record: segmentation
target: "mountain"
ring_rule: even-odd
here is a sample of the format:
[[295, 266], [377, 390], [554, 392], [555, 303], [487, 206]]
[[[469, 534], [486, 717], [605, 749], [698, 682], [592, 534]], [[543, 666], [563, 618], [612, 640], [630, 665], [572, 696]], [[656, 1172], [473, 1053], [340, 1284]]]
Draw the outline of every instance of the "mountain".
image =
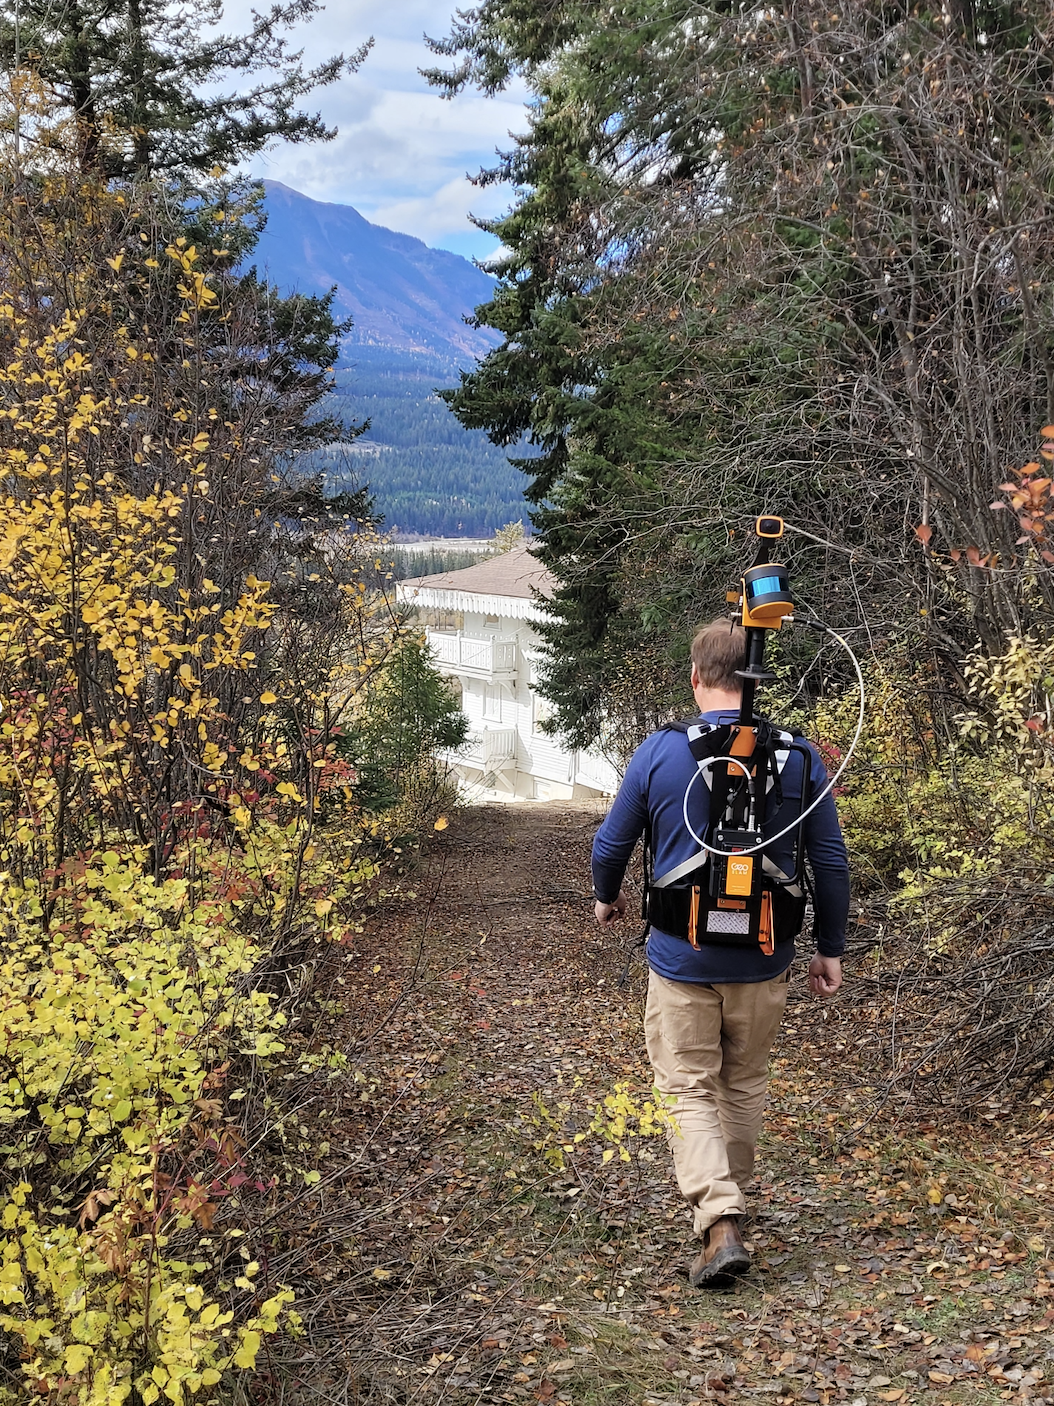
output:
[[388, 528], [428, 536], [488, 537], [500, 526], [527, 518], [522, 475], [483, 432], [464, 430], [436, 394], [436, 389], [457, 384], [459, 373], [499, 341], [493, 331], [469, 327], [463, 319], [492, 295], [495, 281], [464, 258], [368, 222], [353, 207], [315, 201], [277, 182], [264, 182], [267, 223], [252, 260], [283, 292], [325, 293], [335, 285], [336, 315], [353, 317], [353, 329], [344, 342], [336, 371], [334, 400], [328, 408], [350, 422], [370, 421], [369, 432], [353, 441], [318, 451], [304, 468], [321, 473], [333, 491], [368, 484]]
[[470, 328], [462, 319], [493, 294], [494, 280], [466, 259], [448, 251], [432, 249], [418, 239], [370, 223], [351, 206], [315, 201], [275, 181], [265, 181], [267, 222], [253, 259], [282, 289], [321, 294], [336, 285], [335, 308], [340, 316], [351, 316], [355, 323], [348, 343], [406, 352], [435, 354], [463, 365], [483, 354], [499, 340], [492, 331]]

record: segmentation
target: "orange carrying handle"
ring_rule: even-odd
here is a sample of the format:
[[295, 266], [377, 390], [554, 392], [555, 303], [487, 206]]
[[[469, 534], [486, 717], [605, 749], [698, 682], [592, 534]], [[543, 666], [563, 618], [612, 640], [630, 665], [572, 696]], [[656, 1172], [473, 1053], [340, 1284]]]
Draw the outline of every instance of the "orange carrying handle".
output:
[[773, 955], [775, 947], [774, 938], [771, 895], [770, 891], [764, 890], [762, 894], [762, 901], [759, 931], [759, 946], [764, 955]]

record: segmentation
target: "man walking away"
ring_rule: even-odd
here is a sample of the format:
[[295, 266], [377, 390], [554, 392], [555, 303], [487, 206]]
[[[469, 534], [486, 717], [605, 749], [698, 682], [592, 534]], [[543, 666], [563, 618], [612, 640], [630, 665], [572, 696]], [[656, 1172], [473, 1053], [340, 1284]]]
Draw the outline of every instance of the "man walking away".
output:
[[[740, 1233], [766, 1096], [769, 1055], [785, 1006], [803, 903], [787, 906], [773, 888], [770, 913], [775, 912], [773, 942], [745, 941], [696, 927], [695, 907], [688, 928], [669, 916], [676, 908], [676, 890], [664, 890], [664, 902], [654, 908], [647, 948], [649, 983], [645, 1022], [646, 1043], [657, 1090], [666, 1096], [678, 1130], [670, 1138], [679, 1188], [690, 1206], [702, 1248], [690, 1266], [689, 1281], [695, 1287], [724, 1288], [749, 1269], [750, 1259]], [[711, 773], [702, 784], [683, 724], [654, 732], [633, 754], [617, 797], [594, 839], [592, 864], [596, 921], [609, 929], [625, 911], [627, 900], [620, 886], [637, 841], [647, 832], [657, 877], [707, 859], [683, 822], [684, 795], [695, 777], [687, 812], [696, 834], [715, 844], [709, 825]], [[801, 823], [800, 834], [812, 873], [816, 950], [807, 969], [813, 995], [830, 996], [840, 987], [849, 894], [848, 863], [833, 798], [829, 793]], [[778, 753], [783, 768], [770, 784], [771, 810], [761, 827], [766, 840], [790, 826], [792, 832], [764, 847], [765, 873], [787, 879], [795, 869], [796, 817], [829, 783], [824, 765], [814, 746], [800, 741]], [[701, 629], [691, 644], [691, 686], [702, 722], [717, 725], [738, 720], [742, 686], [736, 672], [746, 664], [746, 635], [742, 627], [720, 619]]]

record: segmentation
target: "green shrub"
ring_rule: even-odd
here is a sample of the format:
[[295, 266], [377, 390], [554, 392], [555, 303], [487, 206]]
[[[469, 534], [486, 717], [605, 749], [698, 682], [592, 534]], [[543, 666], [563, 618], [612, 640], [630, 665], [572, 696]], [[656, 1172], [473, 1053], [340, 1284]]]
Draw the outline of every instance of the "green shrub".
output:
[[437, 760], [437, 751], [457, 751], [466, 741], [468, 724], [451, 685], [435, 668], [423, 636], [412, 631], [398, 645], [361, 697], [361, 705], [341, 750], [351, 759], [357, 772], [356, 799], [367, 812], [388, 818], [397, 833], [411, 832], [437, 808], [453, 797], [445, 766]]

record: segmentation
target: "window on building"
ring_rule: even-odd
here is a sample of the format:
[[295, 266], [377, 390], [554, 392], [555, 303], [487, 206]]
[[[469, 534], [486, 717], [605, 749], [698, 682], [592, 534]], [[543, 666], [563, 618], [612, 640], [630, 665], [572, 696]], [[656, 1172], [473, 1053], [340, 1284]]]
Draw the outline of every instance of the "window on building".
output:
[[484, 706], [484, 718], [489, 721], [501, 721], [501, 689], [496, 686], [488, 686], [485, 691]]
[[535, 735], [543, 735], [543, 724], [553, 716], [554, 711], [551, 703], [537, 694], [533, 694], [533, 709], [532, 730]]
[[421, 607], [417, 609], [416, 620], [431, 629], [445, 633], [454, 633], [464, 630], [464, 612]]

